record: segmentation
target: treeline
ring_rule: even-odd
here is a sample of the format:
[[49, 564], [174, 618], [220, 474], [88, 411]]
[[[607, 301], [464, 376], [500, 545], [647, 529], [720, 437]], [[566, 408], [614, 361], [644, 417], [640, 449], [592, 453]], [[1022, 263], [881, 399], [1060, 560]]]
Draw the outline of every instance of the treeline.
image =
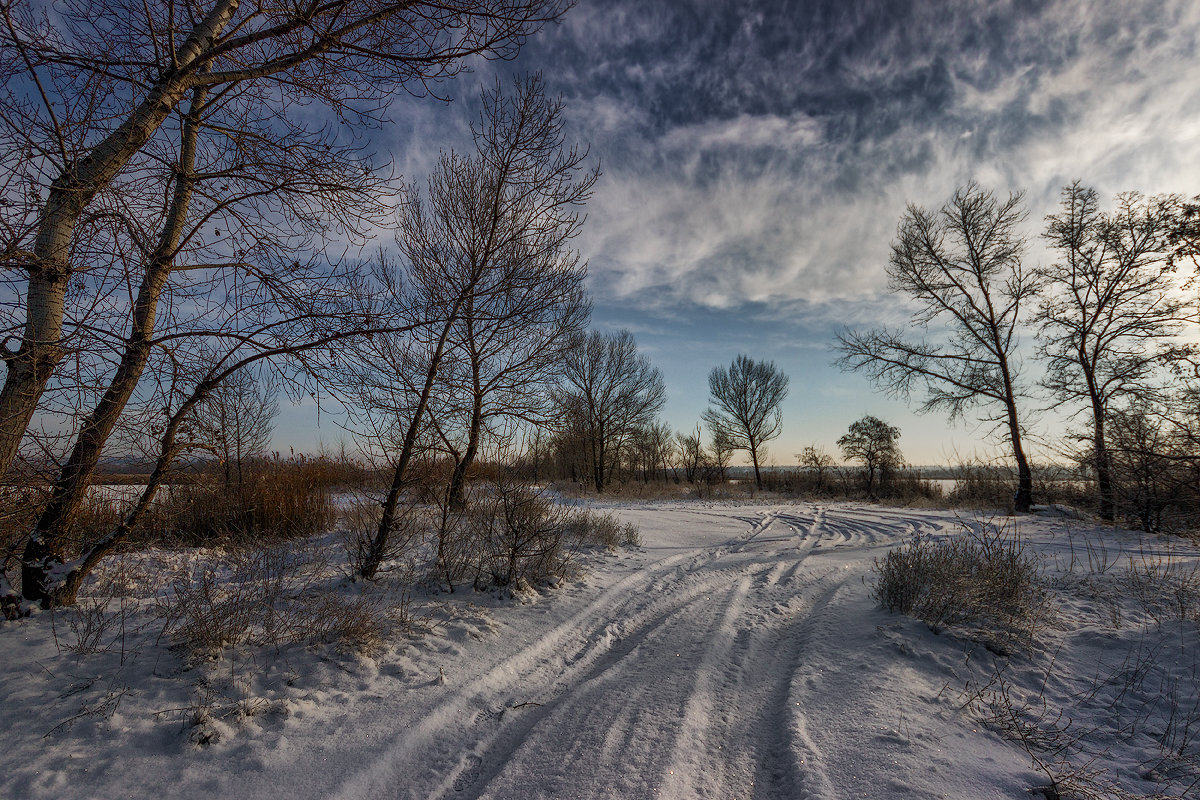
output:
[[[1028, 416], [1038, 405], [1049, 404], [1072, 422], [1072, 429], [1051, 437], [1061, 456], [1086, 467], [1095, 486], [1095, 509], [1104, 520], [1135, 520], [1148, 530], [1195, 524], [1200, 514], [1200, 351], [1197, 341], [1198, 310], [1194, 269], [1200, 246], [1200, 205], [1175, 195], [1148, 197], [1132, 192], [1119, 195], [1107, 211], [1094, 190], [1077, 182], [1063, 189], [1059, 211], [1046, 217], [1042, 237], [1054, 256], [1049, 264], [1029, 266], [1022, 226], [1028, 215], [1020, 193], [1001, 198], [973, 183], [962, 188], [936, 212], [911, 205], [900, 223], [888, 267], [891, 291], [907, 296], [915, 307], [909, 330], [844, 331], [837, 337], [843, 369], [863, 371], [880, 389], [900, 398], [921, 395], [921, 410], [946, 412], [951, 418], [979, 410], [1008, 444], [1017, 471], [1016, 510], [1028, 511], [1035, 498], [1028, 448]], [[1040, 366], [1040, 374], [1029, 376], [1028, 366]]]

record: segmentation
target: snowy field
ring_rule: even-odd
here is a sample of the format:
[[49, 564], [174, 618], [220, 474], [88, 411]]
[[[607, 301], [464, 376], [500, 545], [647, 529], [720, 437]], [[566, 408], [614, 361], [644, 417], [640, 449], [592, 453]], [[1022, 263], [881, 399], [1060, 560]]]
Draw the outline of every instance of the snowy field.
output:
[[[845, 504], [712, 504], [680, 503], [596, 504], [641, 528], [642, 548], [585, 555], [582, 574], [555, 587], [511, 596], [422, 594], [413, 599], [411, 634], [396, 633], [370, 652], [348, 652], [328, 645], [228, 650], [217, 660], [196, 662], [155, 637], [149, 600], [127, 606], [120, 638], [106, 627], [100, 652], [72, 652], [82, 623], [77, 612], [44, 613], [0, 627], [0, 705], [6, 742], [0, 757], [0, 798], [1020, 798], [1055, 781], [1065, 797], [1195, 795], [1200, 731], [1200, 655], [1195, 618], [1200, 605], [1196, 552], [1191, 546], [1051, 514], [992, 519], [961, 513]], [[871, 597], [873, 560], [916, 535], [948, 539], [993, 524], [1022, 537], [1042, 562], [1051, 611], [1028, 648], [999, 653], [967, 630], [942, 630], [881, 609]], [[139, 563], [163, 587], [186, 566], [180, 554], [161, 553]]]

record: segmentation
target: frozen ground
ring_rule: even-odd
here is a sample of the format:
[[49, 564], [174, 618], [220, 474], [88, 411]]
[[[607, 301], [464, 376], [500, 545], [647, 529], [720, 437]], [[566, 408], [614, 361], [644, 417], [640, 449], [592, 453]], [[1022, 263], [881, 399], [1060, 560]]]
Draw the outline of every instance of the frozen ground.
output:
[[[1187, 794], [1195, 772], [1200, 676], [1194, 609], [1195, 550], [1058, 516], [1028, 516], [1012, 524], [1043, 559], [1056, 613], [1029, 652], [997, 654], [955, 631], [937, 634], [921, 623], [879, 609], [870, 598], [872, 560], [916, 534], [946, 538], [989, 522], [948, 512], [852, 505], [646, 504], [606, 506], [641, 529], [643, 548], [589, 557], [585, 574], [556, 588], [505, 600], [480, 595], [426, 598], [427, 629], [412, 638], [399, 637], [371, 655], [344, 654], [326, 647], [228, 651], [219, 661], [195, 665], [129, 624], [128, 645], [88, 656], [58, 651], [47, 631], [52, 622], [63, 640], [66, 623], [45, 613], [0, 628], [0, 706], [6, 743], [0, 755], [0, 798], [222, 797], [257, 798], [1014, 798], [1066, 774], [1082, 796]], [[199, 745], [193, 723], [199, 706], [207, 707], [214, 741]], [[159, 569], [180, 569], [177, 558], [163, 555]]]

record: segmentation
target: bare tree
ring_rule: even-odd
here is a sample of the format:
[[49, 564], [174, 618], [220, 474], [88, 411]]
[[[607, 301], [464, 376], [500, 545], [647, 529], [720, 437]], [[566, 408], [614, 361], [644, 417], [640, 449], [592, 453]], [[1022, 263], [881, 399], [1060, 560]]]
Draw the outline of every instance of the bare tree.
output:
[[242, 488], [245, 481], [245, 465], [249, 460], [260, 457], [267, 452], [274, 426], [274, 419], [279, 412], [278, 387], [249, 370], [242, 370], [233, 374], [214, 389], [210, 396], [197, 412], [194, 426], [196, 439], [206, 442], [219, 459], [226, 489]]
[[[196, 448], [199, 443], [193, 437], [197, 412], [223, 382], [242, 370], [261, 363], [286, 359], [299, 360], [301, 371], [311, 371], [314, 365], [303, 363], [315, 353], [323, 352], [340, 339], [361, 335], [362, 324], [349, 324], [345, 329], [329, 331], [329, 319], [310, 320], [299, 326], [296, 320], [282, 320], [260, 331], [238, 337], [239, 342], [214, 359], [210, 351], [202, 362], [193, 359], [187, 367], [180, 361], [180, 369], [167, 380], [162, 415], [151, 430], [155, 465], [142, 492], [126, 515], [112, 530], [89, 532], [94, 535], [80, 542], [72, 542], [62, 516], [52, 512], [58, 495], [52, 495], [49, 508], [39, 517], [34, 535], [28, 539], [22, 555], [22, 594], [25, 599], [47, 606], [72, 604], [83, 581], [100, 562], [123, 544], [152, 506], [158, 491], [171, 475], [180, 456]], [[8, 614], [21, 607], [19, 599], [11, 594], [0, 598], [0, 605]], [[79, 555], [68, 559], [67, 547], [73, 544]]]
[[1120, 195], [1113, 213], [1101, 212], [1096, 192], [1077, 182], [1063, 189], [1060, 213], [1047, 217], [1044, 238], [1060, 253], [1060, 260], [1040, 272], [1047, 288], [1037, 316], [1047, 368], [1043, 382], [1057, 400], [1085, 403], [1091, 417], [1090, 453], [1097, 480], [1100, 516], [1111, 521], [1115, 517], [1111, 459], [1106, 438], [1106, 424], [1114, 401], [1135, 397], [1146, 403], [1158, 393], [1152, 382], [1156, 371], [1190, 351], [1176, 340], [1189, 309], [1177, 283], [1172, 241], [1182, 202], [1176, 197], [1145, 198], [1133, 192]]
[[412, 0], [336, 0], [318, 5], [241, 4], [238, 0], [210, 0], [181, 14], [175, 5], [112, 0], [97, 3], [68, 0], [46, 15], [38, 3], [4, 3], [0, 9], [0, 185], [15, 202], [5, 204], [0, 251], [13, 297], [4, 326], [7, 338], [18, 342], [3, 355], [8, 370], [0, 395], [0, 475], [9, 469], [44, 390], [66, 352], [76, 347], [64, 323], [82, 315], [70, 306], [68, 293], [93, 230], [112, 228], [102, 200], [118, 194], [150, 167], [163, 125], [191, 98], [191, 114], [210, 98], [254, 97], [257, 107], [281, 119], [314, 101], [325, 104], [345, 121], [371, 118], [397, 90], [454, 74], [469, 55], [511, 55], [525, 36], [563, 11], [555, 2], [491, 0], [416, 2]]
[[[599, 173], [582, 169], [586, 154], [564, 145], [560, 103], [547, 98], [540, 77], [519, 82], [511, 96], [505, 97], [499, 85], [484, 93], [481, 120], [473, 129], [476, 154], [444, 153], [428, 182], [427, 201], [411, 186], [399, 219], [398, 242], [408, 263], [407, 286], [400, 277], [389, 280], [408, 308], [407, 317], [433, 316], [439, 321], [401, 343], [383, 338], [362, 369], [352, 370], [353, 380], [389, 393], [397, 380], [401, 403], [384, 403], [385, 413], [405, 422], [376, 539], [360, 571], [364, 578], [373, 578], [381, 563], [422, 426], [430, 425], [456, 460], [450, 488], [450, 505], [461, 506], [463, 483], [489, 421], [502, 417], [531, 421], [540, 417], [561, 356], [585, 321], [589, 310], [581, 288], [585, 267], [570, 244], [582, 225], [581, 211]], [[447, 386], [468, 400], [465, 408], [437, 395], [438, 388]], [[460, 439], [453, 428], [455, 412], [465, 417]]]
[[1032, 502], [1032, 473], [1022, 445], [1023, 431], [1017, 407], [1020, 393], [1017, 333], [1027, 304], [1038, 291], [1037, 276], [1021, 265], [1025, 241], [1017, 229], [1025, 217], [1019, 193], [1002, 201], [972, 182], [961, 189], [936, 213], [911, 204], [900, 224], [888, 267], [890, 289], [911, 296], [919, 306], [912, 321], [925, 329], [935, 321], [944, 325], [947, 333], [942, 341], [906, 340], [901, 332], [884, 329], [865, 332], [845, 331], [838, 334], [839, 366], [846, 370], [863, 370], [875, 384], [895, 396], [908, 397], [915, 386], [923, 386], [927, 395], [920, 411], [947, 410], [952, 418], [979, 404], [997, 408], [992, 419], [1004, 430], [1018, 468], [1018, 485], [1014, 502], [1017, 511], [1028, 511]]
[[861, 462], [866, 472], [868, 497], [875, 499], [875, 475], [898, 469], [903, 465], [903, 459], [896, 440], [900, 437], [900, 430], [873, 416], [867, 415], [850, 425], [847, 433], [838, 439], [837, 443], [842, 452], [844, 458]]
[[800, 466], [814, 472], [816, 476], [816, 489], [818, 493], [824, 492], [826, 472], [835, 466], [834, 458], [821, 447], [814, 444], [805, 447], [803, 451], [797, 455]]
[[717, 367], [709, 373], [710, 405], [701, 416], [715, 434], [720, 433], [734, 449], [743, 449], [749, 453], [754, 468], [756, 487], [761, 490], [760, 458], [765, 443], [777, 437], [782, 432], [782, 416], [781, 405], [788, 392], [788, 377], [769, 361], [757, 362], [739, 353], [728, 369]]
[[669, 425], [664, 422], [652, 421], [649, 425], [639, 428], [631, 435], [629, 452], [631, 471], [640, 472], [644, 483], [649, 483], [658, 478], [665, 479], [670, 471], [670, 465], [674, 456], [674, 439]]
[[681, 432], [675, 432], [675, 447], [684, 470], [685, 480], [689, 483], [694, 483], [699, 477], [699, 472], [707, 457], [701, 434], [701, 428], [698, 423], [693, 432], [689, 434]]
[[[455, 243], [461, 250], [454, 257], [465, 264], [474, 262], [487, 276], [463, 304], [449, 339], [456, 368], [443, 372], [448, 396], [467, 398], [467, 407], [456, 413], [431, 415], [454, 462], [448, 500], [455, 510], [463, 508], [465, 480], [485, 433], [502, 419], [539, 423], [548, 411], [549, 391], [570, 338], [585, 327], [590, 309], [582, 286], [587, 267], [570, 243], [582, 227], [581, 207], [585, 204], [599, 175], [598, 169], [585, 170], [586, 151], [565, 145], [561, 101], [548, 98], [540, 75], [517, 82], [507, 99], [498, 83], [483, 94], [473, 181], [446, 182], [444, 188], [467, 193], [459, 198], [433, 197], [430, 202], [457, 207], [461, 215]], [[506, 243], [497, 249], [492, 241]]]
[[638, 353], [632, 333], [622, 330], [609, 336], [596, 331], [575, 337], [565, 355], [563, 378], [557, 393], [557, 405], [563, 418], [575, 421], [582, 435], [581, 442], [592, 482], [597, 492], [603, 492], [619, 462], [622, 449], [634, 432], [652, 421], [665, 402], [665, 389], [660, 371], [652, 365], [646, 356]]
[[[111, 332], [108, 351], [80, 352], [74, 362], [95, 370], [94, 386], [78, 392], [77, 412], [69, 408], [70, 446], [53, 480], [49, 501], [26, 548], [22, 574], [36, 580], [62, 562], [68, 534], [103, 450], [121, 420], [134, 429], [157, 423], [153, 409], [169, 409], [177, 397], [186, 396], [209, 360], [238, 360], [249, 350], [289, 353], [306, 341], [341, 337], [391, 323], [345, 308], [340, 299], [356, 276], [328, 263], [317, 250], [300, 262], [294, 254], [334, 225], [352, 236], [379, 212], [378, 178], [354, 159], [352, 153], [299, 131], [287, 142], [273, 142], [270, 127], [252, 136], [253, 127], [243, 115], [236, 130], [224, 123], [237, 107], [215, 102], [197, 90], [179, 132], [179, 154], [161, 183], [168, 197], [159, 209], [122, 208], [119, 218], [128, 225], [134, 245], [113, 280], [128, 287], [131, 303], [113, 307], [110, 316], [123, 326]], [[63, 596], [32, 583], [22, 588], [27, 598], [47, 602]], [[131, 190], [121, 199], [138, 198]]]
[[727, 480], [729, 467], [733, 453], [737, 448], [726, 432], [722, 430], [716, 430], [711, 433], [708, 451], [708, 457], [705, 463], [706, 481], [711, 482]]

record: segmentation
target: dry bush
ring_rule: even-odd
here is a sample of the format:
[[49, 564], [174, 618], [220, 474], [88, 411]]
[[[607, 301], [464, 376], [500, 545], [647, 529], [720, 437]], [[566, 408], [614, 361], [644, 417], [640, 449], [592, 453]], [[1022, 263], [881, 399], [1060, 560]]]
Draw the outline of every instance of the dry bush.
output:
[[1008, 466], [999, 466], [976, 461], [967, 461], [953, 468], [953, 473], [956, 484], [947, 499], [952, 505], [963, 507], [1012, 509], [1016, 482], [1015, 471]]
[[278, 648], [291, 643], [307, 641], [340, 641], [356, 647], [372, 647], [382, 639], [386, 616], [378, 604], [361, 597], [346, 597], [327, 591], [322, 578], [328, 564], [313, 552], [284, 547], [237, 550], [221, 561], [198, 568], [186, 579], [177, 581], [173, 592], [161, 603], [168, 633], [193, 652], [210, 655], [238, 645], [268, 646]]
[[920, 537], [874, 561], [875, 581], [871, 595], [885, 608], [921, 619], [934, 628], [958, 625], [972, 628], [989, 646], [1004, 651], [1012, 645], [1030, 643], [1048, 613], [1048, 595], [1044, 588], [1041, 564], [1019, 536], [1007, 533], [1004, 527], [985, 524], [977, 526], [965, 525], [965, 534], [941, 541]]
[[481, 549], [480, 577], [496, 586], [508, 586], [520, 581], [530, 582], [559, 574], [565, 562], [563, 548], [564, 512], [539, 492], [521, 484], [501, 480], [494, 483], [489, 497], [476, 503], [468, 517]]
[[192, 485], [173, 485], [154, 508], [142, 531], [142, 536], [154, 542], [185, 546], [198, 546], [229, 543], [242, 544], [303, 538], [333, 527], [336, 515], [328, 484], [323, 481], [321, 464], [303, 460], [287, 461], [278, 460], [256, 462], [243, 482], [229, 484], [213, 473]]
[[1167, 546], [1166, 553], [1151, 555], [1143, 551], [1137, 559], [1130, 555], [1123, 580], [1126, 591], [1157, 624], [1186, 620], [1200, 622], [1200, 565], [1180, 559], [1171, 547]]
[[452, 511], [443, 498], [434, 516], [433, 528], [436, 547], [434, 571], [438, 581], [450, 589], [469, 583], [477, 589], [528, 585], [565, 576], [574, 572], [574, 554], [579, 547], [599, 545], [611, 548], [640, 545], [640, 536], [635, 526], [623, 525], [614, 517], [596, 512], [566, 509], [553, 502], [549, 496], [527, 485], [501, 477], [486, 483], [477, 483], [465, 511]]
[[1015, 686], [1006, 678], [1004, 667], [999, 667], [983, 685], [975, 687], [968, 684], [962, 705], [979, 723], [1020, 746], [1030, 758], [1032, 766], [1047, 778], [1047, 785], [1031, 788], [1031, 793], [1052, 800], [1097, 800], [1130, 796], [1109, 778], [1105, 766], [1107, 753], [1092, 753], [1085, 745], [1097, 730], [1077, 725], [1062, 708], [1057, 707], [1045, 697], [1044, 688], [1049, 679], [1047, 673], [1038, 691], [1027, 691]]
[[631, 523], [623, 523], [614, 515], [585, 509], [569, 511], [565, 516], [564, 525], [568, 539], [581, 545], [600, 545], [611, 551], [621, 547], [641, 547], [642, 541], [639, 529]]
[[88, 583], [85, 596], [81, 596], [74, 605], [52, 610], [51, 620], [53, 636], [58, 649], [78, 655], [87, 655], [111, 652], [118, 653], [122, 664], [131, 656], [136, 654], [144, 642], [142, 634], [155, 623], [153, 619], [142, 613], [138, 600], [129, 590], [130, 586], [145, 582], [145, 575], [131, 566], [126, 559], [115, 559], [112, 568], [95, 574], [95, 578]]

